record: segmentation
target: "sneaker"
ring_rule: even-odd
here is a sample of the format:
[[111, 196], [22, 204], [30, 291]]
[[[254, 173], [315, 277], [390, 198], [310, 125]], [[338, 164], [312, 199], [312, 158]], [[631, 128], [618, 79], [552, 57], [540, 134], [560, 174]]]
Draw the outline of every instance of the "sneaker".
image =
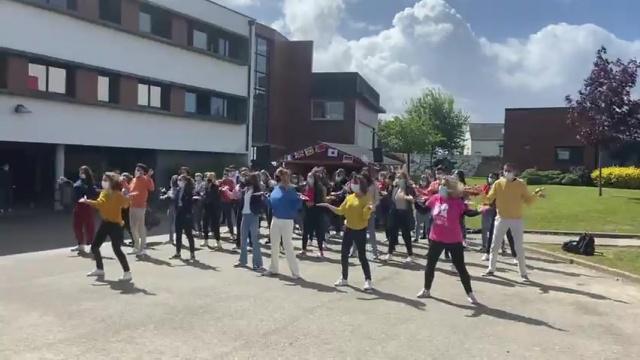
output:
[[217, 240], [216, 248], [219, 250], [222, 250], [223, 248], [221, 243], [220, 240]]
[[519, 263], [518, 259], [516, 258], [513, 259], [513, 264], [516, 265], [520, 264]]
[[521, 281], [524, 283], [530, 283], [531, 281], [528, 276], [529, 275], [525, 275], [521, 276]]
[[266, 271], [260, 274], [262, 276], [269, 277], [277, 275], [277, 273], [275, 273], [269, 270]]
[[121, 281], [132, 281], [132, 277], [131, 272], [124, 272], [122, 277], [118, 280]]
[[423, 289], [417, 294], [417, 298], [429, 298], [430, 296], [430, 291], [426, 289]]
[[479, 303], [477, 299], [473, 293], [472, 292], [468, 294], [467, 293], [467, 298], [470, 303], [474, 305], [478, 304]]
[[136, 255], [136, 257], [144, 257], [148, 255], [146, 251], [147, 250], [143, 250], [139, 251]]
[[348, 286], [348, 281], [344, 279], [341, 278], [333, 284], [337, 287]]
[[454, 264], [450, 264], [450, 271], [456, 272], [457, 270]]
[[104, 277], [105, 275], [105, 274], [104, 270], [96, 269], [86, 275], [88, 277]]
[[266, 270], [266, 269], [262, 267], [253, 267], [253, 271], [254, 271], [261, 274], [267, 271]]
[[234, 265], [234, 268], [242, 268], [247, 266], [247, 265], [240, 262], [236, 262]]
[[87, 252], [84, 246], [79, 249], [78, 254], [82, 256], [83, 255], [87, 255], [90, 253], [88, 252]]
[[304, 250], [301, 251], [297, 254], [300, 256], [306, 256], [307, 252]]
[[181, 259], [181, 255], [179, 254], [174, 254], [174, 255], [169, 258], [171, 259]]
[[488, 254], [484, 254], [481, 259], [483, 261], [487, 261], [489, 260], [489, 256]]
[[373, 287], [370, 280], [365, 280], [365, 282], [363, 288], [364, 291], [372, 291], [373, 289]]
[[408, 256], [404, 261], [405, 264], [413, 264], [414, 262], [414, 261], [411, 256]]
[[494, 272], [495, 271], [488, 270], [486, 271], [481, 275], [484, 277], [490, 277], [495, 275]]
[[136, 255], [140, 252], [137, 249], [133, 248], [130, 252], [126, 253], [129, 255]]
[[196, 258], [195, 253], [191, 253], [190, 256], [190, 260], [192, 261], [196, 261]]
[[298, 274], [299, 275], [292, 275], [292, 279], [295, 280], [303, 280], [302, 276]]
[[80, 251], [80, 246], [77, 246], [70, 249], [71, 252], [76, 252]]
[[235, 246], [234, 246], [231, 251], [235, 253], [240, 252], [241, 249]]
[[208, 241], [206, 240], [205, 240], [201, 243], [200, 247], [209, 247]]
[[382, 255], [382, 260], [384, 261], [388, 261], [392, 260], [393, 256], [392, 254], [387, 254], [383, 256]]

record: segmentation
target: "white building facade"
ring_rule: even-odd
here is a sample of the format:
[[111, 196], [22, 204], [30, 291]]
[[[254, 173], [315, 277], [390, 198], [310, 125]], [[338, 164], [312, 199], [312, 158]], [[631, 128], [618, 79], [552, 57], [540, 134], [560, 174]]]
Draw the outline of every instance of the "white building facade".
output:
[[184, 164], [197, 171], [218, 170], [225, 164], [246, 165], [251, 136], [254, 20], [227, 8], [206, 0], [0, 0], [0, 163], [10, 163], [15, 190], [14, 201], [34, 203], [48, 198], [53, 203], [55, 180], [61, 176], [76, 178], [79, 165], [88, 165], [98, 173], [109, 170], [132, 171], [135, 163], [142, 162], [156, 169], [157, 181], [162, 184]]
[[487, 157], [503, 157], [503, 151], [504, 123], [471, 123], [468, 128], [466, 137], [464, 155], [473, 155]]

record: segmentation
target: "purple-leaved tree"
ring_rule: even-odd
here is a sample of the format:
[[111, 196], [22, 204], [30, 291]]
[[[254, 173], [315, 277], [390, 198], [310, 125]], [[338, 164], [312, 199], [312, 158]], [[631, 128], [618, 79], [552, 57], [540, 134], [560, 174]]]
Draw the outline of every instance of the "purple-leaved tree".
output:
[[634, 59], [624, 62], [619, 58], [613, 61], [606, 57], [607, 51], [605, 47], [601, 47], [597, 52], [591, 73], [584, 81], [583, 87], [578, 93], [578, 98], [574, 99], [568, 94], [565, 99], [566, 103], [569, 108], [569, 124], [576, 128], [579, 140], [584, 143], [595, 147], [597, 152], [599, 175], [599, 195], [602, 196], [602, 168], [601, 155], [602, 149], [617, 143], [640, 139], [640, 101], [633, 98], [631, 92], [636, 85], [640, 64]]

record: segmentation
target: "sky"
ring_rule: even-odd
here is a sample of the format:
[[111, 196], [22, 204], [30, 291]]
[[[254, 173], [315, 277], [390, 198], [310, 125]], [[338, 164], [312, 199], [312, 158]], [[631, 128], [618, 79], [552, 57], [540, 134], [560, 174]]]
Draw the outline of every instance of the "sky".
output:
[[411, 98], [418, 96], [428, 87], [436, 87], [454, 96], [458, 107], [470, 114], [472, 122], [504, 122], [504, 108], [563, 106], [565, 95], [577, 93], [585, 77], [589, 74], [597, 49], [604, 44], [611, 57], [640, 58], [640, 1], [636, 0], [219, 0], [217, 1], [275, 28], [292, 40], [314, 40], [314, 71], [358, 71], [380, 92], [382, 104], [390, 115], [401, 114]]

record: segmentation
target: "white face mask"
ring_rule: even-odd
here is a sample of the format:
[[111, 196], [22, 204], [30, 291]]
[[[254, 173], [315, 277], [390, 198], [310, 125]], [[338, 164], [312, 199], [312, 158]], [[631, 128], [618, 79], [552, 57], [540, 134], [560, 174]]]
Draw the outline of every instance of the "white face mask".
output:
[[184, 188], [186, 184], [184, 181], [178, 181], [178, 185], [180, 188]]
[[105, 190], [109, 190], [110, 188], [110, 183], [107, 181], [102, 181], [101, 186], [102, 184], [102, 189]]
[[79, 178], [82, 179], [86, 179], [86, 175], [84, 174], [79, 174]]
[[202, 177], [197, 177], [195, 178], [197, 182], [202, 182]]
[[351, 183], [351, 191], [354, 193], [360, 193], [360, 184], [358, 183]]
[[143, 176], [143, 171], [137, 170], [136, 169], [135, 174], [136, 177]]
[[515, 178], [515, 174], [512, 172], [505, 172], [504, 174], [505, 178], [509, 181], [513, 181]]
[[448, 197], [448, 188], [444, 186], [440, 186], [438, 190], [440, 196], [444, 197], [444, 198]]
[[312, 186], [314, 185], [314, 178], [312, 177], [308, 177], [307, 179], [307, 183]]

